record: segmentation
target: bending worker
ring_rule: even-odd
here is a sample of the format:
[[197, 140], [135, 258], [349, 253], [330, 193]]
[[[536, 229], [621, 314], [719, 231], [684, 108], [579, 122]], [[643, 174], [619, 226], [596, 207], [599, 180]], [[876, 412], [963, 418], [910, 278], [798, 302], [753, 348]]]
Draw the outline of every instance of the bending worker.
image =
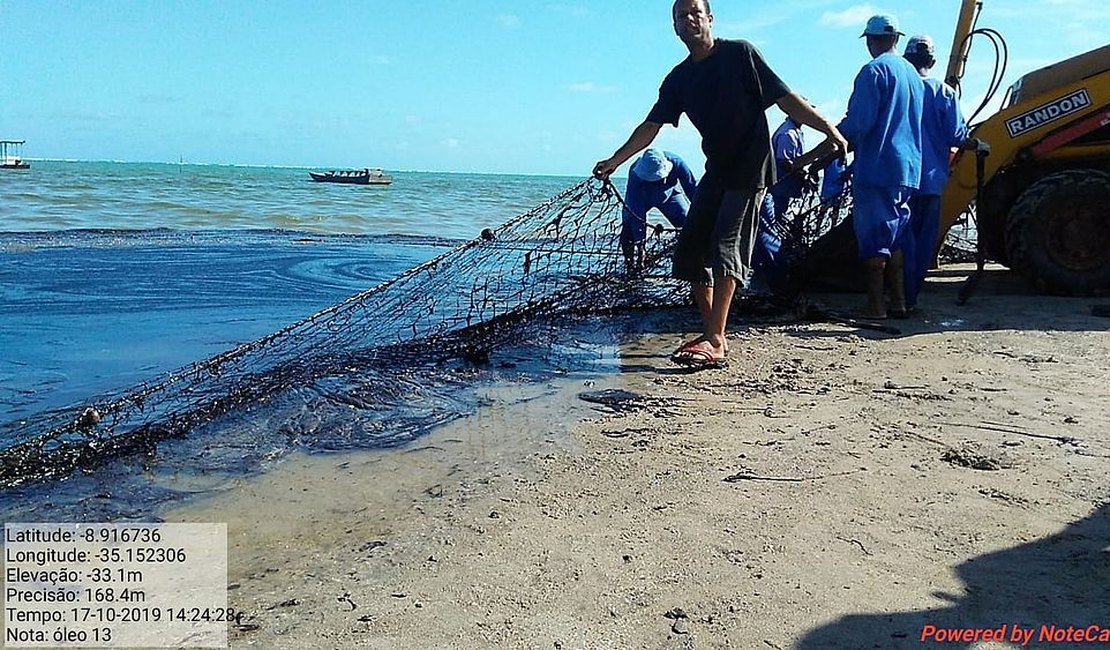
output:
[[674, 227], [681, 228], [684, 224], [696, 186], [694, 175], [686, 163], [676, 154], [652, 148], [647, 150], [631, 166], [625, 193], [620, 242], [628, 270], [638, 270], [642, 267], [644, 243], [646, 236], [646, 213], [653, 208], [658, 209]]

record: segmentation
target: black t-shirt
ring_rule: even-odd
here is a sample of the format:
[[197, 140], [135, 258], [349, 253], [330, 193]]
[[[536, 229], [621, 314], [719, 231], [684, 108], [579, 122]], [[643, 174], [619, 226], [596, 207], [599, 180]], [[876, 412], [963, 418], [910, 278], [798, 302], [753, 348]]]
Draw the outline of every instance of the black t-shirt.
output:
[[766, 110], [789, 92], [789, 88], [768, 66], [756, 48], [748, 41], [717, 39], [713, 54], [701, 61], [684, 60], [669, 73], [660, 87], [659, 96], [646, 121], [677, 126], [681, 113], [686, 113], [702, 137], [702, 148], [707, 160], [705, 173], [715, 175], [728, 189], [748, 189], [766, 187], [774, 183], [774, 172]]

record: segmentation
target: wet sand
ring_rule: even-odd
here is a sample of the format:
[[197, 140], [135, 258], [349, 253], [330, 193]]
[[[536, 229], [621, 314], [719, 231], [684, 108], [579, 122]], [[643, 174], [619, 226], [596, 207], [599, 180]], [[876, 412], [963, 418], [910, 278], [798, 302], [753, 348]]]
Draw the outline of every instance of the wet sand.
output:
[[[1110, 348], [1109, 319], [1092, 317], [1090, 300], [1032, 296], [1005, 274], [991, 272], [967, 307], [954, 305], [960, 272], [931, 278], [919, 316], [889, 323], [903, 331], [893, 335], [829, 323], [733, 324], [731, 366], [723, 370], [681, 373], [666, 360], [694, 322], [657, 327], [621, 350], [621, 374], [491, 390], [479, 412], [397, 451], [290, 457], [219, 494], [166, 514], [168, 521], [226, 521], [229, 526], [229, 603], [245, 613], [231, 633], [232, 647], [291, 648], [919, 648], [926, 629], [1110, 625]], [[639, 397], [617, 403], [618, 411], [578, 399], [580, 391], [628, 390]], [[829, 307], [855, 307], [860, 296], [819, 296]], [[1093, 647], [1035, 641], [1025, 647]], [[1014, 646], [979, 642], [976, 649]]]

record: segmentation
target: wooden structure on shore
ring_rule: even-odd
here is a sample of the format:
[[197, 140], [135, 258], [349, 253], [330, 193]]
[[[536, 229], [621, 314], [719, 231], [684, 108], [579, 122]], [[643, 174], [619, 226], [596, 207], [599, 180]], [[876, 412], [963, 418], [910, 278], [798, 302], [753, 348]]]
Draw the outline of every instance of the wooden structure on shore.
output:
[[26, 141], [0, 140], [0, 169], [29, 169], [30, 165], [22, 159], [22, 146]]

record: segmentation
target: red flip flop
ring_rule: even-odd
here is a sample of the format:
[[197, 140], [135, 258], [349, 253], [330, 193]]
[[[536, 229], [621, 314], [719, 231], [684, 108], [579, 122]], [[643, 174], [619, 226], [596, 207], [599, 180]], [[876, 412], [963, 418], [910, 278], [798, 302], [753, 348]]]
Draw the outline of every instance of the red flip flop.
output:
[[715, 357], [711, 351], [696, 347], [696, 345], [688, 345], [675, 352], [671, 357], [671, 361], [675, 364], [693, 368], [723, 368], [727, 366], [727, 359], [723, 357]]

